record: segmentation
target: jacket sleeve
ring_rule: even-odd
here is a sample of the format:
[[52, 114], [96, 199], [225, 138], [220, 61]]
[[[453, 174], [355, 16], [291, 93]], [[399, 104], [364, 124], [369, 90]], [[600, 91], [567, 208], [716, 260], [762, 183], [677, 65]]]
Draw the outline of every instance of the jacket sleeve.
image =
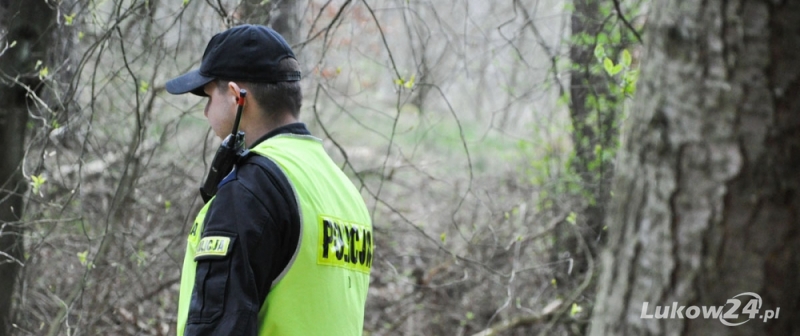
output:
[[293, 246], [286, 241], [287, 225], [291, 220], [288, 207], [298, 208], [293, 201], [288, 199], [284, 187], [268, 172], [251, 165], [243, 167], [236, 177], [221, 186], [207, 214], [202, 235], [195, 258], [197, 262], [196, 277], [190, 305], [185, 335], [256, 335], [258, 331], [258, 314], [274, 279], [276, 270], [281, 269], [286, 265], [280, 265], [289, 248], [294, 250], [297, 242]]

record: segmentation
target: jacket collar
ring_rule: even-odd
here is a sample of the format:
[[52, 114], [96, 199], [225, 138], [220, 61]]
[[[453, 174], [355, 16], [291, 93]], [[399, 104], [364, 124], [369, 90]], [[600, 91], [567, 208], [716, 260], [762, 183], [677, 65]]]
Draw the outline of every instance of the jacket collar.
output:
[[307, 128], [305, 124], [301, 122], [297, 122], [285, 125], [284, 125], [272, 130], [266, 134], [255, 141], [250, 147], [251, 149], [270, 138], [282, 134], [312, 135]]

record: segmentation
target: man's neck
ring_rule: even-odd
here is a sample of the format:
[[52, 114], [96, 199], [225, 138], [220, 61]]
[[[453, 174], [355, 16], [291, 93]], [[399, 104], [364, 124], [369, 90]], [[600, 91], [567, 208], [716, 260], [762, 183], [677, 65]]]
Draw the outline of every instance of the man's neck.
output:
[[250, 127], [245, 131], [245, 143], [247, 148], [250, 148], [254, 142], [261, 138], [273, 130], [286, 125], [298, 122], [297, 118], [289, 114], [278, 120], [269, 120], [259, 123], [248, 123]]

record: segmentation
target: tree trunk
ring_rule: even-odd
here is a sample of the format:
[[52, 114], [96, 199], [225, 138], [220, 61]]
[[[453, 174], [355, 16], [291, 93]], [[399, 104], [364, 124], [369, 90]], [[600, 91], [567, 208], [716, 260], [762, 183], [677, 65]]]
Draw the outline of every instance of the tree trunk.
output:
[[24, 257], [23, 246], [23, 230], [21, 221], [23, 206], [23, 194], [26, 189], [26, 182], [21, 173], [21, 166], [24, 155], [24, 141], [28, 118], [28, 108], [34, 104], [27, 97], [28, 93], [26, 89], [12, 82], [10, 78], [15, 78], [33, 90], [39, 91], [39, 81], [35, 69], [37, 60], [46, 61], [48, 43], [55, 11], [47, 5], [45, 1], [0, 1], [0, 25], [8, 31], [3, 42], [16, 44], [0, 56], [0, 73], [9, 75], [0, 79], [0, 252], [0, 289], [0, 335], [8, 334], [12, 314], [14, 287]]
[[[613, 171], [612, 162], [599, 160], [597, 148], [603, 149], [612, 147], [618, 135], [614, 122], [620, 108], [616, 98], [609, 92], [608, 87], [614, 83], [603, 73], [592, 73], [591, 68], [598, 63], [594, 55], [594, 50], [597, 44], [580, 38], [580, 36], [596, 36], [604, 31], [604, 21], [599, 8], [599, 0], [573, 0], [574, 11], [571, 17], [571, 26], [573, 39], [570, 49], [570, 58], [573, 66], [570, 75], [570, 115], [573, 127], [572, 138], [575, 148], [575, 159], [572, 165], [581, 178], [584, 188], [588, 190], [592, 200], [584, 214], [587, 226], [595, 235], [599, 234], [610, 190], [610, 183]], [[608, 100], [608, 104], [604, 106], [596, 103], [590, 104], [590, 96], [595, 101], [602, 99]], [[612, 45], [611, 49], [620, 50], [622, 45]]]
[[23, 146], [24, 132], [27, 120], [27, 112], [24, 108], [19, 108], [18, 99], [20, 95], [24, 98], [24, 93], [17, 92], [6, 86], [0, 86], [0, 99], [3, 103], [0, 107], [0, 143], [0, 180], [2, 184], [0, 188], [0, 252], [0, 289], [0, 335], [7, 335], [12, 309], [12, 300], [15, 282], [20, 270], [20, 264], [23, 259], [23, 249], [22, 228], [20, 220], [22, 214], [23, 200], [22, 196], [26, 185], [19, 168], [23, 157]]
[[[610, 92], [609, 86], [614, 84], [612, 79], [602, 72], [598, 72], [599, 64], [594, 55], [594, 50], [597, 45], [597, 36], [602, 33], [609, 35], [608, 30], [613, 28], [604, 26], [605, 21], [600, 9], [600, 0], [573, 0], [574, 10], [571, 17], [572, 42], [570, 46], [570, 59], [572, 66], [570, 73], [569, 99], [569, 108], [572, 127], [572, 138], [575, 154], [570, 166], [580, 179], [582, 194], [589, 202], [579, 214], [578, 223], [589, 244], [590, 251], [594, 255], [603, 241], [601, 234], [607, 205], [610, 198], [610, 186], [614, 171], [613, 161], [602, 158], [603, 152], [614, 151], [619, 134], [616, 121], [622, 108], [622, 104], [616, 96]], [[555, 248], [552, 257], [553, 261], [560, 259], [566, 251], [575, 262], [575, 273], [581, 274], [587, 271], [587, 261], [580, 249], [572, 228], [562, 226], [556, 232]], [[614, 55], [623, 48], [623, 40], [605, 46]], [[568, 281], [564, 275], [557, 275], [558, 280]], [[605, 104], [597, 104], [602, 99]]]
[[283, 36], [290, 45], [300, 42], [298, 39], [299, 18], [297, 12], [297, 4], [295, 0], [278, 0], [265, 2], [262, 0], [244, 0], [241, 6], [241, 20], [246, 23], [266, 25], [270, 27]]
[[[800, 160], [800, 34], [800, 1], [691, 0], [677, 1], [656, 0], [653, 5], [646, 42], [647, 51], [629, 130], [619, 158], [613, 205], [608, 218], [609, 232], [608, 248], [602, 255], [602, 269], [590, 335], [800, 335]], [[734, 307], [727, 301], [744, 292], [756, 293], [764, 301], [754, 319], [736, 327], [725, 326], [720, 319], [687, 316], [665, 319], [643, 318], [654, 314], [655, 306], [725, 306], [725, 312]], [[743, 305], [736, 310], [739, 319], [722, 319], [734, 323], [748, 320], [743, 310], [753, 295], [736, 297]], [[779, 309], [778, 318], [762, 322], [767, 310]], [[644, 302], [650, 307], [643, 313]]]

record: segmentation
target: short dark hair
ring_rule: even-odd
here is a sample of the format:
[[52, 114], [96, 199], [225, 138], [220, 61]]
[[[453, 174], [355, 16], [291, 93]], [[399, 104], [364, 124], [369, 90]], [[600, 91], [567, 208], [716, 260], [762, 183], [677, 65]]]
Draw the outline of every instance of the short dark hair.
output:
[[[296, 118], [299, 114], [303, 99], [301, 86], [299, 81], [288, 82], [266, 83], [239, 81], [235, 79], [216, 79], [217, 90], [225, 90], [229, 81], [237, 82], [248, 87], [248, 96], [253, 98], [262, 108], [268, 118], [277, 117], [284, 113], [289, 112]], [[278, 71], [299, 71], [299, 63], [293, 58], [287, 57], [280, 62]]]

